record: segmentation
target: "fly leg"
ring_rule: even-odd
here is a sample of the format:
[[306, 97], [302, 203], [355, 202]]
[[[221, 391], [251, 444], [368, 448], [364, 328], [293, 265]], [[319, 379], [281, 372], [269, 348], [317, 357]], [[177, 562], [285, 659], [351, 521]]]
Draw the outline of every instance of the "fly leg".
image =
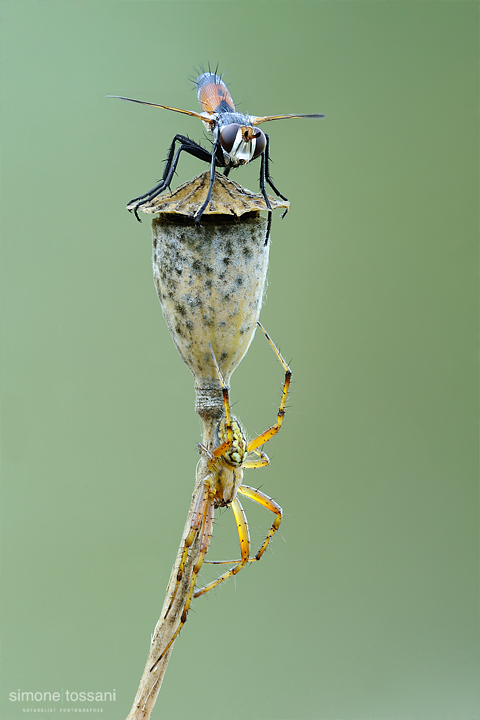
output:
[[202, 216], [210, 201], [215, 179], [215, 167], [217, 163], [216, 155], [219, 145], [219, 140], [218, 135], [214, 139], [212, 147], [211, 157], [209, 153], [210, 169], [210, 179], [208, 191], [207, 196], [205, 201], [201, 207], [197, 212], [195, 216], [195, 222], [198, 224], [200, 221]]
[[260, 188], [268, 209], [267, 222], [267, 230], [264, 245], [267, 245], [270, 235], [272, 219], [272, 209], [266, 190], [265, 183], [268, 178], [267, 170], [268, 166], [268, 137], [266, 134], [267, 142], [266, 149], [262, 152], [261, 156], [260, 179]]
[[[134, 214], [138, 221], [141, 222], [138, 213], [138, 209], [143, 205], [152, 200], [164, 191], [170, 184], [177, 166], [181, 152], [186, 152], [199, 159], [206, 162], [210, 162], [210, 153], [204, 148], [187, 137], [182, 135], [177, 134], [174, 138], [169, 149], [162, 178], [159, 183], [146, 193], [130, 201], [127, 205], [127, 209]], [[182, 143], [175, 154], [176, 142]]]
[[[282, 199], [288, 202], [288, 198], [287, 198], [278, 190], [274, 184], [270, 174], [270, 159], [269, 150], [270, 144], [269, 137], [265, 132], [266, 142], [266, 147], [264, 151], [265, 157], [265, 170], [264, 168], [265, 175], [265, 179], [276, 194], [278, 196]], [[286, 213], [288, 212], [288, 208], [282, 213], [281, 218], [285, 217]]]

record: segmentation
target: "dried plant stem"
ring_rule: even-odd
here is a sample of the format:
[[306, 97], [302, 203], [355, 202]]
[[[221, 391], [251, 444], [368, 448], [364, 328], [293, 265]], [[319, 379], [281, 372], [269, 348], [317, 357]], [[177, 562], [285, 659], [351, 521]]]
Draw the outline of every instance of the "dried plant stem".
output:
[[200, 546], [200, 539], [198, 535], [192, 546], [185, 570], [173, 605], [167, 618], [164, 617], [170, 602], [175, 586], [184, 541], [189, 529], [195, 505], [202, 487], [202, 476], [199, 472], [178, 553], [176, 562], [172, 571], [160, 617], [156, 626], [147, 661], [133, 705], [127, 720], [146, 720], [150, 717], [167, 668], [171, 653], [173, 649], [173, 643], [153, 671], [151, 669], [165, 647], [172, 639], [178, 626], [185, 604], [191, 580], [192, 571], [194, 564], [198, 558]]
[[[200, 550], [200, 532], [190, 549], [186, 566], [172, 606], [166, 618], [165, 616], [175, 589], [178, 571], [185, 539], [190, 529], [193, 513], [203, 486], [203, 482], [209, 473], [206, 456], [202, 455], [198, 467], [195, 485], [190, 506], [175, 563], [171, 573], [162, 610], [153, 635], [147, 661], [133, 705], [127, 720], [149, 720], [167, 668], [173, 646], [169, 648], [158, 664], [151, 670], [166, 646], [171, 642], [179, 625], [187, 599], [192, 578], [192, 571], [198, 559]], [[216, 424], [223, 411], [223, 401], [220, 386], [210, 394], [209, 411], [203, 415], [204, 428], [202, 442], [207, 447], [211, 445]]]

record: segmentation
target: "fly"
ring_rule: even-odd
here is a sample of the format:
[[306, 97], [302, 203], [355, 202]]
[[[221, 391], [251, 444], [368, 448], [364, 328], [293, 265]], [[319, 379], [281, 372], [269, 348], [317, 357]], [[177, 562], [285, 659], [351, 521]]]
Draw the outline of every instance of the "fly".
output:
[[185, 152], [209, 164], [210, 168], [210, 180], [206, 200], [196, 214], [195, 221], [199, 222], [210, 201], [215, 179], [215, 167], [224, 168], [224, 175], [228, 176], [231, 169], [244, 165], [259, 157], [261, 161], [260, 174], [260, 188], [268, 210], [268, 220], [267, 239], [271, 222], [272, 209], [266, 191], [266, 182], [278, 196], [287, 202], [287, 198], [275, 187], [270, 173], [269, 136], [256, 126], [271, 120], [301, 118], [324, 118], [322, 114], [251, 116], [237, 111], [227, 86], [219, 75], [209, 71], [201, 74], [195, 81], [198, 99], [202, 112], [195, 112], [133, 99], [121, 96], [107, 96], [186, 114], [200, 119], [213, 138], [211, 152], [184, 135], [176, 134], [170, 146], [162, 178], [159, 183], [146, 193], [130, 201], [126, 207], [140, 221], [138, 210], [159, 195], [170, 186], [181, 153]]

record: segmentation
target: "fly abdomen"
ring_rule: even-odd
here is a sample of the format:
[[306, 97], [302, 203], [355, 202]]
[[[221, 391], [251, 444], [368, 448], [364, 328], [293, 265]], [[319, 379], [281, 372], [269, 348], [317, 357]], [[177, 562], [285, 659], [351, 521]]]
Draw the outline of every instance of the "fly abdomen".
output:
[[205, 72], [197, 78], [196, 82], [198, 99], [203, 111], [210, 113], [222, 113], [235, 112], [235, 106], [233, 100], [227, 87], [219, 75], [209, 72]]

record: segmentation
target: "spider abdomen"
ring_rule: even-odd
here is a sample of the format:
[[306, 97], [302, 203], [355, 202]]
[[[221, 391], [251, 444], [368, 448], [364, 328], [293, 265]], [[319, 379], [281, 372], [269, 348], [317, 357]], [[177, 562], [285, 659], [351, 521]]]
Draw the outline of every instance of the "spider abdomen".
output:
[[[222, 457], [227, 464], [237, 468], [243, 465], [247, 451], [247, 442], [240, 425], [236, 419], [232, 418], [231, 422], [232, 426], [232, 432], [233, 436], [232, 443], [224, 453]], [[220, 445], [228, 440], [225, 418], [223, 416], [217, 427], [217, 438]]]

